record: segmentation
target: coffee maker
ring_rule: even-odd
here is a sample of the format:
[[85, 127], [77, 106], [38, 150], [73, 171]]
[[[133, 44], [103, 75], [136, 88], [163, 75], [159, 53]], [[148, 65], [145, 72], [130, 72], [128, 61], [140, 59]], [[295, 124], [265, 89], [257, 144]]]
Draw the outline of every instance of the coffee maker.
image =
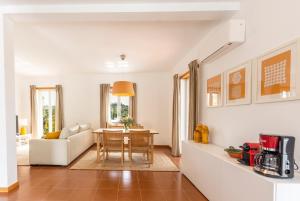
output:
[[242, 158], [237, 160], [242, 164], [249, 166], [254, 166], [255, 162], [254, 163], [255, 156], [258, 152], [259, 154], [260, 144], [258, 143], [244, 143], [242, 147], [241, 145], [240, 147], [242, 150]]
[[255, 156], [255, 162], [254, 171], [260, 174], [264, 175], [268, 177], [279, 178], [293, 178], [294, 174], [294, 154], [295, 138], [290, 136], [284, 136], [270, 135], [260, 134], [260, 140], [261, 152]]

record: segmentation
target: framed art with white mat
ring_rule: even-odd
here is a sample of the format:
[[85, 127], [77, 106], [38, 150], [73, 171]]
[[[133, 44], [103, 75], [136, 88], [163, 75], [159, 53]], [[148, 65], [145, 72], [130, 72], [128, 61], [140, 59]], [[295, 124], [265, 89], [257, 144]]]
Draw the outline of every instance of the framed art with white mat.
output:
[[219, 74], [217, 75], [212, 77], [208, 79], [206, 83], [207, 101], [207, 106], [210, 107], [219, 107], [223, 105], [223, 100], [222, 102], [223, 96], [223, 74]]
[[254, 62], [254, 83], [253, 87], [255, 91], [254, 92], [254, 99], [255, 103], [261, 103], [282, 101], [295, 100], [300, 98], [300, 77], [299, 58], [300, 60], [299, 50], [300, 40], [295, 40], [275, 50], [269, 52], [257, 58]]
[[227, 106], [236, 105], [251, 104], [251, 61], [249, 61], [238, 66], [233, 69], [230, 70], [225, 73], [225, 105]]

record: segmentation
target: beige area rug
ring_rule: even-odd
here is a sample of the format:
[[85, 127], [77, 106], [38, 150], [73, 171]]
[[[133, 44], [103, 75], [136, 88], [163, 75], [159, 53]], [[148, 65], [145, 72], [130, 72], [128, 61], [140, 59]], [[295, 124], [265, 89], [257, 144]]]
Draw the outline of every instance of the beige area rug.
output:
[[106, 170], [129, 170], [152, 171], [180, 171], [177, 167], [165, 153], [158, 151], [154, 152], [154, 163], [150, 167], [146, 164], [144, 164], [144, 157], [140, 154], [133, 154], [133, 162], [131, 163], [128, 158], [125, 152], [125, 159], [123, 167], [121, 164], [120, 157], [120, 153], [109, 153], [109, 159], [102, 163], [96, 162], [96, 150], [91, 150], [85, 154], [82, 158], [73, 165], [70, 169], [78, 170], [82, 169], [91, 170], [89, 169]]
[[22, 166], [27, 166], [31, 165], [29, 163], [29, 146], [28, 144], [26, 145], [17, 146], [16, 150], [17, 154], [17, 165]]

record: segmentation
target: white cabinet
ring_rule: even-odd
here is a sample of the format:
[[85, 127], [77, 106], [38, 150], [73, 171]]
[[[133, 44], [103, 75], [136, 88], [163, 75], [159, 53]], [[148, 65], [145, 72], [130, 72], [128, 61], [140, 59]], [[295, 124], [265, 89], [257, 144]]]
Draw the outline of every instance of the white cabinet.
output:
[[209, 144], [208, 145], [195, 143], [191, 141], [183, 142], [181, 170], [183, 174], [187, 176], [194, 185], [211, 201], [293, 201], [300, 201], [300, 176], [296, 174], [294, 179], [274, 179], [262, 176], [254, 172], [251, 167], [244, 166], [240, 164], [235, 160], [231, 158], [224, 152], [222, 148], [215, 145]]

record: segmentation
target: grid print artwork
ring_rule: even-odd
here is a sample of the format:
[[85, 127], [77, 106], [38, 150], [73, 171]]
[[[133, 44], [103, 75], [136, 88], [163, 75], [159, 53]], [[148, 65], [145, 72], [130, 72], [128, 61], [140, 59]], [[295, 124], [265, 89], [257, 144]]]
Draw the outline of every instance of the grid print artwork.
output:
[[264, 87], [269, 87], [278, 84], [285, 84], [287, 80], [286, 79], [286, 73], [285, 71], [287, 62], [288, 61], [284, 60], [277, 63], [273, 64], [269, 66], [266, 66], [264, 70], [265, 70], [265, 78]]
[[289, 51], [282, 52], [274, 56], [268, 58], [262, 61], [261, 66], [261, 95], [264, 96], [278, 94], [280, 94], [284, 92], [289, 92], [290, 90], [290, 85], [291, 79], [290, 81], [291, 67], [291, 50], [287, 50]]

